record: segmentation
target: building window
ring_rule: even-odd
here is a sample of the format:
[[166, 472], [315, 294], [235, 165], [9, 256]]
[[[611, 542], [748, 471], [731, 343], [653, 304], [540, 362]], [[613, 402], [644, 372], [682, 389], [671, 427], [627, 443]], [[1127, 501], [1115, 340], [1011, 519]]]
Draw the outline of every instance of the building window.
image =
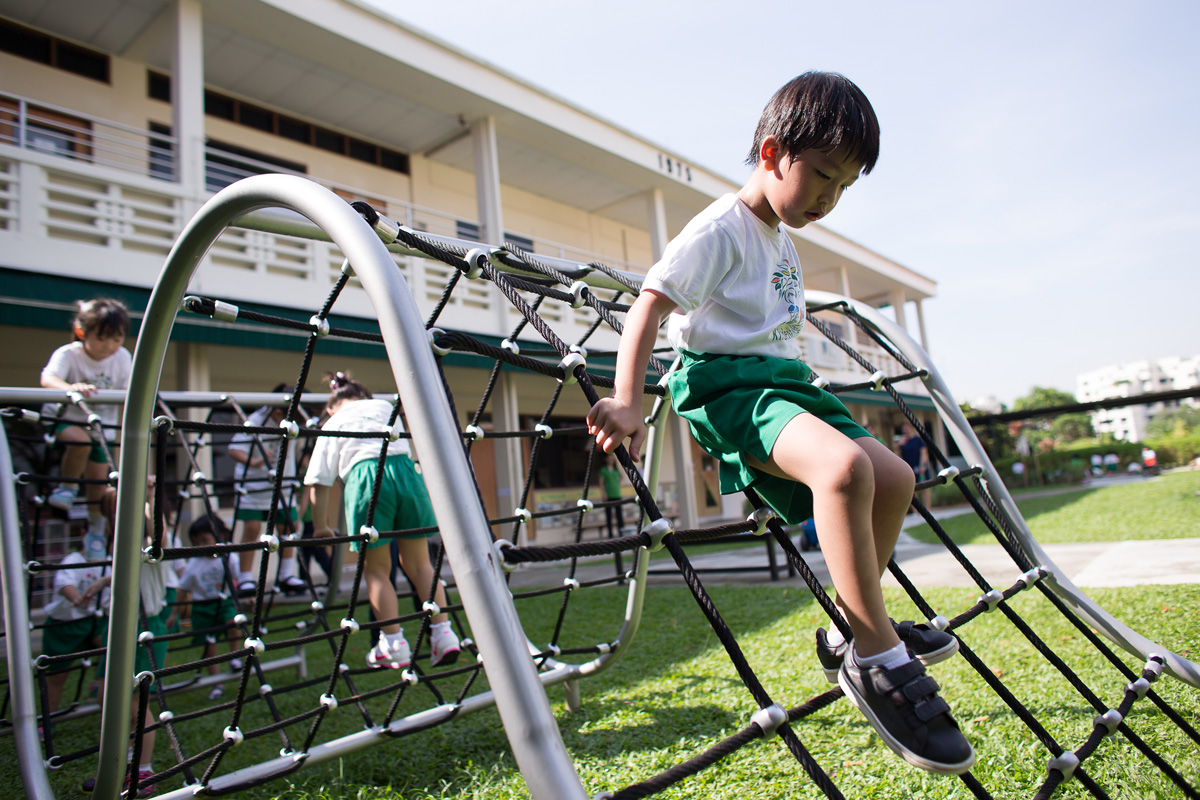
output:
[[[171, 140], [151, 136], [149, 140], [148, 159], [148, 174], [152, 177], [170, 181], [175, 180], [176, 174], [174, 144]], [[169, 137], [172, 131], [171, 126], [151, 122], [149, 126], [151, 133]]]
[[[539, 489], [582, 486], [587, 474], [588, 461], [595, 446], [594, 440], [582, 431], [577, 433], [557, 433], [552, 437], [540, 442], [537, 461], [534, 471], [534, 486]], [[569, 427], [583, 427], [587, 423], [584, 419], [562, 418], [552, 417], [549, 421], [550, 426], [556, 430]], [[525, 429], [533, 428], [541, 419], [530, 417], [522, 424]]]
[[106, 83], [110, 83], [110, 58], [106, 55], [5, 20], [0, 20], [0, 50], [24, 58], [85, 77]]
[[88, 120], [26, 104], [23, 118], [17, 102], [0, 98], [0, 141], [9, 144], [48, 154], [78, 159], [90, 160], [92, 156], [92, 127]]
[[481, 242], [481, 230], [478, 224], [460, 220], [456, 222], [456, 238], [477, 242]]
[[529, 253], [533, 253], [534, 249], [534, 243], [532, 239], [527, 237], [515, 234], [507, 231], [505, 235], [506, 242], [510, 242], [523, 251]]
[[302, 175], [307, 173], [307, 167], [301, 164], [226, 143], [209, 139], [206, 145], [206, 190], [216, 192], [236, 181], [252, 175], [282, 172]]

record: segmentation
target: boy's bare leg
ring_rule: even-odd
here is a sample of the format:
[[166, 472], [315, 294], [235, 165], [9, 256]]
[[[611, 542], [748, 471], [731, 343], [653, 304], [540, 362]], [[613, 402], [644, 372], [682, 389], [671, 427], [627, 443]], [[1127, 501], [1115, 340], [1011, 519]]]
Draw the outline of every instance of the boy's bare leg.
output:
[[875, 492], [872, 517], [872, 521], [881, 578], [885, 572], [912, 500], [915, 480], [911, 467], [884, 445], [871, 437], [852, 440], [861, 447], [871, 460], [875, 482]]
[[[237, 539], [238, 543], [255, 542], [259, 540], [262, 529], [262, 522], [257, 520], [243, 520], [241, 534]], [[253, 572], [256, 552], [251, 550], [238, 553], [240, 569], [241, 573]]]
[[[891, 552], [890, 546], [880, 554], [874, 527], [876, 484], [872, 458], [864, 448], [811, 414], [801, 413], [792, 419], [781, 432], [766, 464], [751, 463], [769, 473], [804, 483], [812, 490], [814, 501], [814, 518], [823, 554], [837, 592], [839, 604], [854, 634], [856, 652], [862, 656], [875, 655], [900, 644], [884, 605], [879, 580], [881, 573], [880, 561], [885, 567]], [[894, 544], [899, 528], [898, 522], [894, 532], [883, 535]], [[892, 519], [894, 513], [889, 508], [881, 522]], [[890, 469], [884, 479], [891, 483]]]
[[[434, 571], [430, 560], [427, 541], [423, 538], [398, 539], [400, 563], [402, 568], [420, 596], [424, 599], [434, 579]], [[439, 580], [434, 590], [434, 602], [443, 609], [447, 604], [444, 588]], [[445, 611], [430, 619], [434, 624], [446, 621], [449, 617]]]
[[[378, 620], [393, 619], [398, 616], [398, 603], [395, 587], [391, 580], [391, 556], [390, 547], [385, 544], [367, 550], [364, 569], [370, 603]], [[381, 632], [389, 634], [396, 634], [402, 630], [398, 622], [381, 627]]]

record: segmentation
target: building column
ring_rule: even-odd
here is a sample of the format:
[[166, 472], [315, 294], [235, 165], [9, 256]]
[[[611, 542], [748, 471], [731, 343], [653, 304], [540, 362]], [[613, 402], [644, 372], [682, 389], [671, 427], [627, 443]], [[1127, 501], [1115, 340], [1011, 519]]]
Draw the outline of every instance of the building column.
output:
[[890, 301], [894, 311], [895, 321], [899, 326], [907, 331], [907, 327], [904, 308], [906, 301], [906, 296], [903, 289], [893, 289], [890, 293]]
[[504, 235], [498, 155], [495, 121], [491, 116], [473, 122], [471, 129], [475, 167], [476, 196], [481, 238], [484, 243], [498, 246], [503, 243]]
[[[209, 359], [209, 346], [201, 343], [180, 342], [175, 344], [176, 352], [176, 373], [180, 391], [203, 392], [211, 391], [211, 373]], [[212, 446], [199, 448], [196, 456], [197, 468], [211, 480], [215, 477]], [[180, 411], [180, 418], [203, 423], [208, 418], [208, 408], [188, 408]], [[201, 497], [188, 500], [186, 506], [192, 521], [204, 515], [207, 510]], [[191, 462], [182, 454], [176, 460], [176, 478], [186, 481], [190, 479]], [[181, 443], [186, 446], [190, 440], [181, 432]], [[199, 434], [192, 433], [191, 441]]]
[[922, 300], [918, 299], [914, 303], [920, 342], [922, 347], [928, 352], [929, 348], [927, 339], [925, 322], [923, 314]]
[[[494, 457], [497, 510], [500, 517], [511, 516], [515, 511], [525, 478], [523, 461], [522, 440], [518, 438], [494, 439]], [[493, 427], [495, 431], [517, 431], [520, 426], [516, 373], [501, 370], [491, 400]]]
[[[675, 527], [682, 529], [697, 528], [697, 496], [691, 445], [691, 436], [686, 422], [670, 409], [662, 423], [669, 431], [672, 463], [675, 475], [679, 511]], [[653, 188], [646, 194], [648, 226], [650, 232], [652, 261], [656, 262], [661, 258], [669, 240], [663, 192], [660, 188]]]
[[203, 51], [202, 10], [199, 0], [175, 0], [172, 18], [172, 132], [176, 139], [176, 155], [177, 179], [184, 192], [184, 206], [181, 210], [183, 221], [190, 219], [206, 199], [205, 161], [204, 78]]
[[[839, 268], [841, 283], [841, 293], [845, 298], [853, 299], [850, 283], [848, 268], [844, 265]], [[847, 321], [845, 341], [852, 347], [857, 350], [858, 348], [858, 327], [851, 321]]]

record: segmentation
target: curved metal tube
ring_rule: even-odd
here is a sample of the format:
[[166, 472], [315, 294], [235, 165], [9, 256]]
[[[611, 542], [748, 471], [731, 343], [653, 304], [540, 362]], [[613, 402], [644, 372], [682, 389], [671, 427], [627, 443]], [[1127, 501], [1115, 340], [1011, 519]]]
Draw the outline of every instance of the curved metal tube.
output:
[[[330, 191], [306, 179], [278, 174], [249, 177], [222, 190], [207, 202], [185, 228], [168, 257], [149, 302], [138, 339], [123, 421], [122, 450], [124, 472], [137, 476], [146, 475], [154, 403], [168, 338], [188, 283], [201, 259], [227, 226], [245, 214], [267, 207], [289, 208], [319, 225], [346, 255], [375, 307], [388, 356], [429, 485], [431, 499], [441, 527], [448, 556], [491, 683], [506, 690], [496, 693], [496, 704], [513, 752], [533, 797], [543, 800], [577, 799], [587, 797], [560, 737], [550, 706], [533, 664], [520, 643], [525, 639], [495, 557], [487, 520], [478, 504], [460, 502], [461, 487], [471, 486], [471, 472], [436, 371], [436, 366], [415, 301], [383, 244], [357, 213]], [[97, 791], [103, 796], [117, 796], [123, 775], [132, 685], [112, 679], [106, 685]], [[128, 479], [119, 484], [113, 583], [124, 586], [137, 586], [140, 565], [145, 485]], [[114, 592], [109, 637], [110, 675], [131, 675], [137, 616], [137, 592]]]
[[981, 466], [982, 478], [990, 495], [995, 499], [1014, 530], [1025, 555], [1033, 564], [1043, 566], [1052, 572], [1048, 585], [1062, 600], [1085, 620], [1122, 648], [1144, 659], [1156, 654], [1164, 658], [1166, 671], [1180, 680], [1200, 688], [1200, 666], [1144, 637], [1107, 612], [1070, 581], [1054, 563], [1033, 536], [1014, 501], [942, 378], [924, 350], [904, 329], [872, 308], [845, 297], [827, 292], [806, 291], [806, 304], [813, 306], [843, 302], [894, 344], [916, 366], [927, 371], [926, 386], [949, 432], [970, 464]]

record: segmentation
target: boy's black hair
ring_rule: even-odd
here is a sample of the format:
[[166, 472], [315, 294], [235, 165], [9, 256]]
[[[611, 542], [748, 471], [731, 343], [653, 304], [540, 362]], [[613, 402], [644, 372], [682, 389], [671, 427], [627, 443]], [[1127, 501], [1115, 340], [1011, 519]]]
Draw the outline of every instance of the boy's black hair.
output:
[[108, 298], [98, 298], [87, 301], [77, 301], [77, 310], [72, 323], [79, 339], [78, 331], [85, 335], [94, 332], [101, 338], [110, 338], [116, 335], [127, 335], [130, 324], [130, 318], [126, 307], [119, 301]]
[[189, 527], [189, 540], [194, 541], [195, 535], [206, 533], [212, 535], [217, 542], [228, 542], [230, 538], [228, 528], [221, 518], [214, 515], [204, 515], [193, 521]]
[[837, 73], [811, 71], [798, 76], [777, 91], [762, 113], [747, 160], [748, 165], [756, 165], [762, 143], [767, 136], [773, 136], [779, 141], [783, 154], [794, 157], [804, 150], [813, 149], [828, 152], [844, 146], [852, 160], [862, 164], [862, 174], [870, 173], [877, 160], [879, 151], [879, 124], [872, 106], [862, 90], [850, 80]]

